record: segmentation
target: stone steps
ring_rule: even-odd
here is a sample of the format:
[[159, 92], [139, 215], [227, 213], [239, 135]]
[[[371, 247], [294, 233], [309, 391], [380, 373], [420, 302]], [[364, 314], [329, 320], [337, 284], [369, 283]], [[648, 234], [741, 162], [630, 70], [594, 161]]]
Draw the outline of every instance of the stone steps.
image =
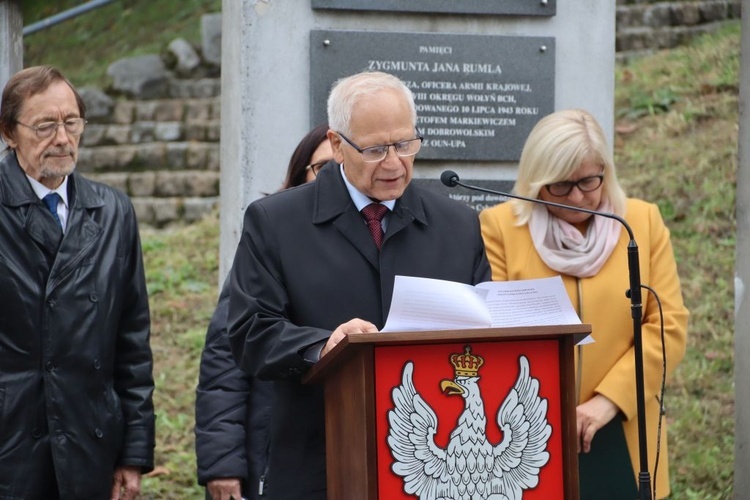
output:
[[676, 47], [685, 44], [695, 37], [718, 30], [728, 21], [741, 18], [741, 0], [715, 0], [664, 2], [649, 2], [634, 0], [618, 0], [616, 12], [616, 51], [618, 59], [623, 59], [629, 55]]
[[196, 170], [206, 170], [218, 172], [220, 167], [220, 147], [218, 142], [202, 142], [194, 141], [172, 142], [161, 141], [136, 144], [127, 144], [90, 147], [84, 145], [80, 148], [78, 166], [79, 171], [86, 173], [110, 173], [122, 171], [135, 172], [140, 172], [148, 170], [165, 171]]
[[86, 129], [86, 133], [82, 142], [82, 147], [92, 148], [100, 146], [111, 146], [165, 141], [170, 142], [220, 142], [220, 120], [189, 120], [187, 121], [140, 121], [130, 124], [89, 124]]
[[139, 224], [154, 227], [163, 227], [178, 222], [196, 222], [212, 211], [219, 208], [219, 197], [212, 198], [198, 197], [187, 197], [157, 198], [139, 197], [131, 198]]
[[688, 27], [682, 26], [658, 29], [648, 28], [632, 28], [619, 32], [616, 37], [616, 49], [618, 60], [634, 55], [639, 55], [657, 50], [669, 49], [684, 45], [696, 37], [719, 30], [724, 25], [720, 23], [713, 23]]
[[128, 194], [134, 206], [140, 224], [159, 227], [179, 221], [194, 222], [218, 207], [220, 175], [218, 171], [192, 171], [172, 172], [158, 171], [85, 174], [87, 177], [114, 187]]
[[140, 224], [159, 227], [172, 223], [195, 221], [218, 206], [219, 198], [220, 156], [220, 79], [203, 79], [198, 80], [176, 80], [170, 86], [171, 97], [147, 100], [115, 100], [91, 115], [82, 140], [77, 169], [86, 176], [117, 188], [128, 194], [134, 205]]

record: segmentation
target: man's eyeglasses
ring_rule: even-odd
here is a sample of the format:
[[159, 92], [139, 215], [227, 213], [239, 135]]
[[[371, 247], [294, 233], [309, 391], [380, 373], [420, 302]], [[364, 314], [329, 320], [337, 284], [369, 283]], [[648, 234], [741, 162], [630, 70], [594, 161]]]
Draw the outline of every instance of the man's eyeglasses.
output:
[[553, 196], [560, 197], [567, 196], [572, 191], [573, 187], [577, 187], [582, 192], [589, 192], [594, 191], [602, 185], [604, 176], [603, 174], [592, 176], [582, 178], [577, 181], [562, 181], [545, 185], [546, 190]]
[[62, 125], [65, 129], [66, 133], [72, 136], [78, 136], [83, 133], [87, 121], [82, 118], [71, 118], [62, 122], [54, 122], [52, 121], [40, 123], [34, 126], [27, 125], [20, 122], [16, 121], [17, 124], [33, 130], [39, 139], [44, 139], [49, 138], [57, 133], [57, 129]]
[[387, 155], [390, 147], [392, 146], [399, 157], [407, 157], [415, 155], [421, 148], [423, 139], [420, 135], [413, 139], [401, 141], [395, 143], [379, 145], [363, 148], [361, 148], [340, 132], [337, 132], [340, 137], [361, 154], [365, 162], [378, 162], [383, 160]]
[[322, 168], [324, 165], [333, 160], [329, 159], [307, 165], [305, 168], [306, 172], [307, 170], [311, 171], [317, 177], [318, 173]]

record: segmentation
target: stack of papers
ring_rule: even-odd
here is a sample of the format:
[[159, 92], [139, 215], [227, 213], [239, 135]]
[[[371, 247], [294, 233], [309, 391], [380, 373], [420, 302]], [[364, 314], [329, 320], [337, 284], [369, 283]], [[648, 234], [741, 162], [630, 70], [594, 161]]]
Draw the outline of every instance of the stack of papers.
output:
[[560, 276], [540, 279], [502, 282], [485, 282], [474, 286], [449, 281], [396, 275], [391, 308], [383, 332], [482, 328], [577, 324], [581, 323], [569, 299]]

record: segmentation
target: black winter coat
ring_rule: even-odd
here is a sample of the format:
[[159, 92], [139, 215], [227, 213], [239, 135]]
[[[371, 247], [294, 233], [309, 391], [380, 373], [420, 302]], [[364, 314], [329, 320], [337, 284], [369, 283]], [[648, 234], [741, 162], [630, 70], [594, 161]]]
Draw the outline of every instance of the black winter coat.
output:
[[274, 397], [270, 428], [269, 477], [269, 496], [274, 499], [326, 499], [324, 391], [322, 386], [303, 384], [301, 379], [313, 364], [306, 356], [309, 347], [325, 342], [337, 326], [354, 318], [365, 319], [381, 329], [390, 309], [395, 276], [402, 275], [433, 278], [475, 284], [490, 279], [491, 271], [486, 257], [476, 212], [442, 194], [410, 183], [390, 214], [382, 247], [379, 251], [348, 191], [337, 164], [328, 163], [319, 173], [315, 181], [261, 198], [250, 204], [245, 213], [242, 232], [230, 276], [231, 291], [228, 322], [231, 349], [243, 370], [261, 379], [274, 381]]
[[252, 378], [237, 368], [230, 349], [227, 331], [229, 288], [227, 280], [222, 290], [217, 306], [209, 325], [201, 359], [199, 383], [196, 392], [195, 429], [198, 483], [205, 486], [209, 480], [221, 478], [241, 478], [243, 496], [249, 500], [261, 498], [266, 487], [269, 423], [273, 384]]
[[12, 152], [0, 158], [0, 498], [39, 498], [49, 483], [41, 469], [52, 460], [61, 499], [109, 498], [115, 466], [124, 465], [140, 466], [145, 473], [153, 468], [154, 428], [152, 357], [149, 344], [150, 320], [141, 250], [135, 215], [127, 196], [109, 187], [88, 180], [75, 173], [68, 180], [70, 210], [64, 237], [45, 206], [36, 195]]

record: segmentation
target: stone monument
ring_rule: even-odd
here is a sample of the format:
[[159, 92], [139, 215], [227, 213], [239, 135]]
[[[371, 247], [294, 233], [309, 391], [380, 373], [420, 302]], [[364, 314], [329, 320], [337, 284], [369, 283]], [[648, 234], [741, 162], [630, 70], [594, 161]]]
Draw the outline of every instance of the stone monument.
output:
[[[221, 235], [220, 275], [223, 279], [231, 264], [241, 230], [244, 208], [253, 200], [279, 188], [292, 150], [312, 125], [325, 120], [325, 102], [330, 85], [341, 76], [368, 69], [385, 71], [401, 77], [413, 90], [418, 108], [420, 130], [427, 140], [415, 163], [415, 181], [441, 190], [439, 178], [444, 168], [455, 170], [465, 181], [499, 189], [510, 189], [515, 178], [516, 164], [526, 135], [539, 118], [555, 110], [578, 107], [591, 111], [607, 131], [612, 144], [614, 122], [615, 2], [556, 2], [552, 0], [413, 0], [407, 3], [391, 0], [312, 0], [308, 3], [224, 0], [222, 16], [222, 60]], [[452, 191], [448, 194], [479, 209], [503, 200], [476, 193]]]

